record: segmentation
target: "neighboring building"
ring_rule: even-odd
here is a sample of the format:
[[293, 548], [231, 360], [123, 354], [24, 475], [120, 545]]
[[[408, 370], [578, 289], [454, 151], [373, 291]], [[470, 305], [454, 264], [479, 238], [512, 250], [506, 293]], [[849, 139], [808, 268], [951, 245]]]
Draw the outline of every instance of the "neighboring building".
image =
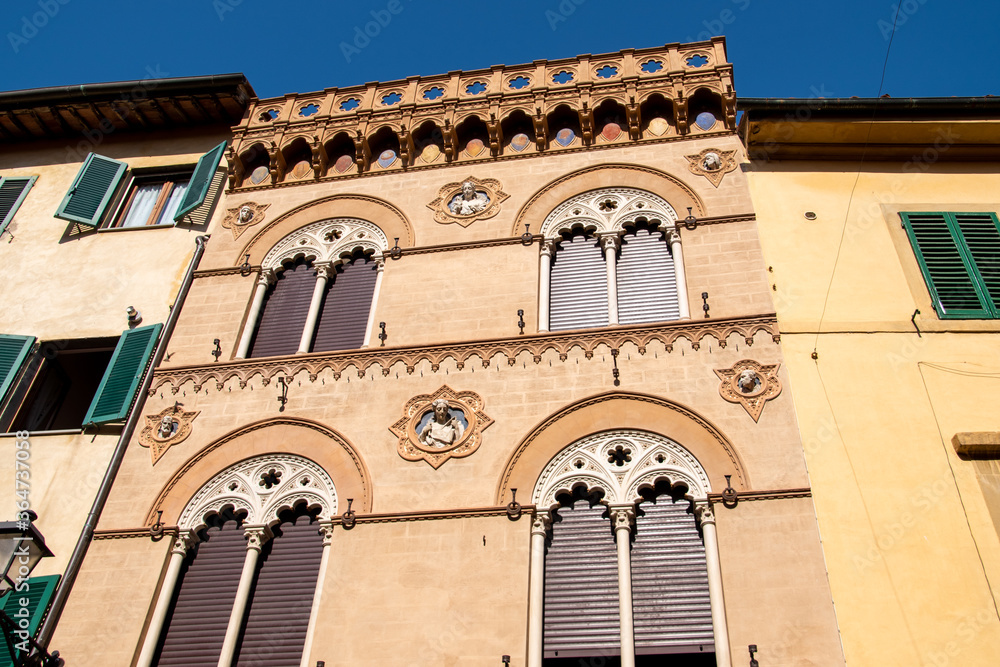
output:
[[[139, 382], [153, 352], [195, 246], [195, 238], [206, 231], [225, 176], [216, 170], [233, 124], [241, 117], [253, 93], [242, 74], [71, 86], [0, 93], [0, 282], [0, 454], [5, 483], [6, 518], [27, 507], [39, 514], [37, 524], [54, 556], [43, 560], [31, 578], [31, 631], [35, 632], [63, 574], [62, 599], [72, 586], [72, 558], [132, 408]], [[4, 602], [8, 612], [18, 605], [15, 595]], [[0, 649], [0, 664], [9, 659], [5, 642]]]
[[213, 235], [153, 383], [93, 543], [54, 639], [74, 665], [501, 665], [519, 665], [635, 664], [743, 665], [754, 643], [765, 665], [844, 665], [799, 434], [736, 127], [736, 100], [724, 40], [428, 76], [252, 102], [229, 149], [229, 189], [211, 224]]
[[814, 495], [847, 663], [857, 665], [995, 665], [1000, 648], [996, 582], [1000, 582], [1000, 411], [996, 408], [1000, 382], [1000, 141], [1000, 98], [952, 98], [932, 99], [741, 100], [741, 133], [751, 160], [747, 169]]

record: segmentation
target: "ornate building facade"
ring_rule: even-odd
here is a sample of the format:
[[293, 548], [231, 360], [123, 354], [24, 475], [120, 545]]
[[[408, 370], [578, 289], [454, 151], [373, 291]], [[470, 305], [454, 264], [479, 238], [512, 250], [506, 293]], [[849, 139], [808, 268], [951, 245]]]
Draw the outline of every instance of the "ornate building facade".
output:
[[[228, 190], [212, 221], [212, 236], [145, 401], [144, 426], [133, 438], [55, 640], [77, 665], [422, 665], [739, 664], [752, 644], [767, 648], [767, 665], [844, 665], [778, 329], [736, 128], [734, 77], [722, 40], [440, 75], [251, 102], [228, 150]], [[117, 629], [114, 643], [102, 638], [109, 622]]]

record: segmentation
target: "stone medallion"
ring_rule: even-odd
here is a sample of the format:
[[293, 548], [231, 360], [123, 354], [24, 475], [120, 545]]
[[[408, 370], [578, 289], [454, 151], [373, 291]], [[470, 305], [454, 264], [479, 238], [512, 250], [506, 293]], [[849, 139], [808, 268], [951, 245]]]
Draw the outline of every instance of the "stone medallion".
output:
[[475, 139], [471, 139], [466, 145], [466, 153], [471, 157], [475, 157], [481, 154], [485, 147], [483, 141], [477, 138]]
[[227, 209], [227, 213], [221, 224], [232, 232], [234, 240], [239, 238], [247, 228], [258, 224], [264, 220], [264, 213], [271, 204], [258, 204], [254, 202], [246, 202], [240, 206]]
[[200, 411], [189, 412], [180, 410], [179, 403], [165, 409], [156, 415], [148, 415], [144, 416], [145, 425], [138, 435], [139, 444], [150, 449], [152, 464], [156, 463], [171, 446], [178, 444], [184, 440], [191, 434], [193, 421]]
[[396, 161], [397, 157], [396, 152], [390, 149], [386, 149], [380, 153], [377, 162], [380, 167], [384, 169], [389, 167]]
[[291, 180], [300, 180], [307, 177], [313, 173], [311, 162], [307, 160], [300, 160], [288, 174]]
[[576, 137], [575, 132], [569, 128], [563, 128], [556, 133], [555, 142], [561, 146], [566, 147], [573, 143]]
[[738, 362], [729, 369], [718, 369], [714, 371], [721, 381], [719, 389], [722, 398], [728, 402], [741, 404], [754, 421], [758, 421], [766, 402], [778, 396], [781, 391], [781, 385], [777, 375], [779, 364], [764, 365], [752, 360], [746, 359]]
[[354, 164], [354, 157], [346, 154], [339, 157], [334, 164], [334, 169], [339, 173], [343, 173], [349, 170]]
[[262, 183], [269, 177], [270, 173], [267, 166], [262, 165], [255, 168], [251, 173], [249, 179], [254, 186]]
[[664, 118], [656, 117], [650, 120], [647, 127], [648, 131], [655, 136], [662, 136], [669, 130], [669, 123]]
[[518, 133], [511, 138], [510, 145], [511, 149], [517, 152], [520, 152], [527, 148], [530, 143], [529, 137], [523, 133]]
[[449, 183], [439, 190], [437, 198], [426, 205], [435, 212], [434, 219], [441, 224], [457, 223], [465, 227], [478, 220], [491, 218], [500, 211], [500, 204], [509, 197], [502, 189], [501, 183], [495, 179], [480, 179], [470, 176], [462, 181]]
[[695, 119], [695, 123], [701, 130], [709, 130], [716, 125], [717, 119], [715, 115], [710, 112], [706, 111], [698, 114]]
[[484, 401], [477, 393], [469, 391], [457, 392], [445, 385], [433, 393], [415, 396], [405, 404], [402, 417], [390, 427], [390, 431], [398, 437], [397, 452], [404, 459], [410, 461], [423, 460], [436, 469], [452, 458], [463, 458], [475, 452], [482, 443], [482, 433], [494, 420], [483, 412]]
[[621, 126], [614, 122], [610, 122], [605, 124], [601, 131], [601, 136], [607, 141], [613, 141], [619, 137], [622, 131]]
[[706, 177], [715, 187], [719, 186], [725, 174], [734, 171], [737, 166], [735, 150], [725, 151], [713, 148], [703, 149], [699, 154], [685, 156], [689, 163], [689, 168], [692, 173]]
[[435, 144], [429, 144], [423, 148], [420, 154], [420, 158], [423, 162], [428, 163], [434, 162], [441, 154], [440, 148]]

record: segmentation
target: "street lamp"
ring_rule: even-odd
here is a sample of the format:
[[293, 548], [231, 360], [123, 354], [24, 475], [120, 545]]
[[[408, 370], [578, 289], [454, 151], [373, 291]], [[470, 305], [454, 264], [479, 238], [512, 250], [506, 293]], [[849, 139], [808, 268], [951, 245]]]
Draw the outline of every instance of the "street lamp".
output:
[[[0, 593], [16, 597], [24, 592], [24, 583], [40, 560], [53, 555], [45, 544], [44, 538], [35, 525], [36, 515], [33, 511], [21, 512], [22, 519], [16, 521], [0, 522], [0, 572]], [[12, 619], [0, 607], [0, 626], [9, 651], [16, 667], [62, 667], [64, 663], [56, 650], [51, 655], [30, 636], [19, 620]], [[15, 646], [30, 647], [27, 651]]]

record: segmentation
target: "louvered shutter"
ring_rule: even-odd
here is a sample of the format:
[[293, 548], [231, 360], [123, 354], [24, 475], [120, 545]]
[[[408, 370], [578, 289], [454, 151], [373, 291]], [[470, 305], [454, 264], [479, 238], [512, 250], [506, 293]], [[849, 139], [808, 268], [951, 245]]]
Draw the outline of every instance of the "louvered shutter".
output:
[[295, 354], [297, 350], [308, 314], [310, 304], [316, 281], [315, 272], [310, 263], [300, 260], [293, 265], [278, 273], [275, 284], [270, 287], [263, 306], [262, 312], [251, 347], [250, 358]]
[[675, 320], [680, 316], [673, 260], [662, 234], [657, 230], [639, 228], [624, 235], [617, 267], [619, 323], [626, 324]]
[[156, 324], [123, 332], [92, 402], [84, 419], [84, 425], [98, 424], [122, 420], [126, 417], [158, 339], [163, 324]]
[[182, 221], [183, 217], [197, 208], [204, 202], [209, 191], [223, 152], [228, 142], [223, 141], [199, 159], [189, 183], [183, 199], [173, 218], [176, 223]]
[[35, 341], [34, 337], [1, 334], [0, 339], [0, 402], [2, 402], [11, 386]]
[[600, 326], [607, 326], [609, 313], [607, 287], [606, 264], [596, 238], [577, 232], [569, 239], [561, 240], [551, 268], [549, 329], [553, 331]]
[[[32, 638], [34, 637], [45, 615], [59, 579], [59, 575], [49, 575], [47, 576], [32, 577], [27, 580], [27, 590], [20, 591], [12, 590], [5, 595], [2, 600], [2, 608], [4, 613], [16, 623], [26, 618], [28, 623], [26, 629]], [[16, 663], [6, 642], [0, 639], [0, 667], [13, 667]], [[17, 635], [11, 638], [15, 644], [15, 652], [21, 657], [22, 652], [17, 649], [17, 644], [22, 641]], [[27, 605], [21, 605], [22, 601], [26, 601]]]
[[322, 539], [318, 532], [318, 524], [312, 523], [309, 516], [299, 516], [295, 521], [282, 523], [260, 563], [253, 595], [244, 623], [242, 639], [235, 662], [238, 667], [298, 667], [301, 660], [322, 553]]
[[317, 325], [312, 351], [318, 352], [359, 348], [363, 344], [377, 276], [376, 263], [368, 258], [356, 258], [352, 262], [339, 266], [326, 294]]
[[127, 168], [125, 163], [91, 153], [88, 157], [55, 214], [56, 217], [96, 227], [100, 222], [103, 214]]
[[159, 647], [157, 667], [215, 667], [218, 662], [230, 615], [235, 600], [246, 552], [246, 541], [243, 528], [234, 521], [228, 521], [220, 527], [214, 526], [206, 530], [207, 540], [198, 544], [186, 560]]
[[1000, 317], [1000, 228], [995, 214], [981, 213], [954, 213], [954, 219], [972, 263], [980, 295], [991, 317]]
[[545, 560], [543, 632], [543, 651], [546, 658], [563, 657], [612, 656], [620, 655], [620, 637], [616, 547], [610, 520], [602, 516], [607, 509], [599, 503], [592, 508], [586, 498], [575, 502], [572, 507], [562, 507], [557, 511], [561, 520], [553, 523], [551, 541]]
[[12, 177], [0, 178], [0, 234], [4, 231], [37, 178], [38, 177]]
[[636, 530], [631, 553], [631, 562], [635, 649], [637, 654], [714, 653], [714, 642], [705, 551], [692, 513], [687, 512], [691, 502], [683, 499], [674, 503], [669, 496], [660, 495], [655, 502], [645, 502], [640, 505], [643, 514], [636, 518]]

